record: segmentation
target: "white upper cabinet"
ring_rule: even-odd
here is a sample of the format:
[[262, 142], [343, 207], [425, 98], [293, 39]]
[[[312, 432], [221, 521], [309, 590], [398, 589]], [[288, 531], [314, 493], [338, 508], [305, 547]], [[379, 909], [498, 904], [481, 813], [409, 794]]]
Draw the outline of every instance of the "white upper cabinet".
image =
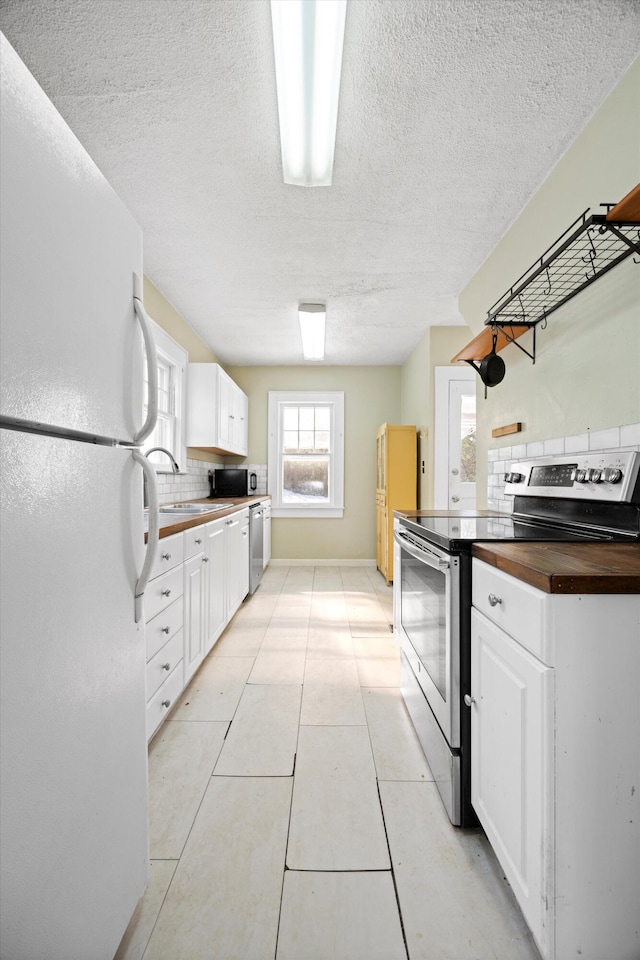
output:
[[188, 369], [187, 398], [187, 446], [217, 452], [246, 456], [248, 435], [248, 398], [218, 364], [208, 363], [190, 363]]

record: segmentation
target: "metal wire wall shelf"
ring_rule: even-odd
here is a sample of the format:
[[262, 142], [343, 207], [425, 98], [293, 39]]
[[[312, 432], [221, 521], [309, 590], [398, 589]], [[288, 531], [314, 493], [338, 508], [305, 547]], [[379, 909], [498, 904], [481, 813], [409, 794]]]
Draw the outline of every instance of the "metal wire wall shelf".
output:
[[[640, 222], [635, 209], [624, 208], [625, 200], [616, 205], [604, 204], [608, 209], [607, 214], [592, 214], [587, 210], [552, 244], [488, 311], [484, 330], [454, 357], [452, 362], [478, 360], [485, 356], [494, 335], [498, 335], [496, 350], [500, 350], [509, 343], [514, 343], [535, 362], [535, 328], [539, 323], [543, 329], [552, 313], [613, 268], [635, 253], [634, 262], [640, 263]], [[515, 341], [532, 327], [534, 332], [532, 353]], [[619, 209], [622, 214], [628, 211], [628, 219], [615, 217]], [[637, 189], [631, 193], [637, 198]]]

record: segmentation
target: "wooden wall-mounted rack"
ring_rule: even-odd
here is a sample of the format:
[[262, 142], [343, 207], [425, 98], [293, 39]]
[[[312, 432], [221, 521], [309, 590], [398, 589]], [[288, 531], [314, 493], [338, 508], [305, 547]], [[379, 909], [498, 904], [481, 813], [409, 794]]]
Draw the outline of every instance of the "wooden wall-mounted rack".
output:
[[[485, 328], [453, 358], [451, 362], [480, 360], [491, 351], [493, 334], [497, 333], [496, 352], [513, 342], [535, 362], [535, 327], [541, 323], [543, 329], [550, 314], [617, 265], [635, 253], [640, 257], [640, 183], [617, 204], [601, 204], [608, 209], [606, 214], [590, 214], [587, 209], [505, 293], [488, 311]], [[532, 327], [534, 332], [533, 353], [529, 352], [515, 341]]]

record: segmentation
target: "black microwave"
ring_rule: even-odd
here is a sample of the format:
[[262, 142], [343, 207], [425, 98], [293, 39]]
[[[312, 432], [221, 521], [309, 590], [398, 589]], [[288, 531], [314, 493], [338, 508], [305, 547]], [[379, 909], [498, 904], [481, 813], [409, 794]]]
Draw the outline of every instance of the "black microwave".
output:
[[228, 469], [217, 469], [213, 471], [211, 495], [216, 498], [227, 498], [246, 497], [248, 492], [248, 471], [245, 469], [226, 468]]

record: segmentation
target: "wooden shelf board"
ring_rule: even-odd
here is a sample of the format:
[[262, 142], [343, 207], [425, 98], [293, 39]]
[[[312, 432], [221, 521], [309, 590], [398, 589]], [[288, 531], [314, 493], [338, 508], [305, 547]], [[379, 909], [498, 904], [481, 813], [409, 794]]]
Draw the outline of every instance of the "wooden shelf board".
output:
[[[476, 337], [452, 358], [451, 363], [471, 360], [478, 361], [491, 352], [493, 336], [494, 332], [491, 327], [485, 327]], [[516, 339], [528, 332], [531, 328], [527, 326], [510, 326], [506, 328], [512, 338]], [[498, 352], [505, 348], [510, 342], [500, 327], [496, 329], [497, 334], [496, 351]]]
[[640, 182], [606, 214], [607, 221], [616, 221], [640, 223]]

